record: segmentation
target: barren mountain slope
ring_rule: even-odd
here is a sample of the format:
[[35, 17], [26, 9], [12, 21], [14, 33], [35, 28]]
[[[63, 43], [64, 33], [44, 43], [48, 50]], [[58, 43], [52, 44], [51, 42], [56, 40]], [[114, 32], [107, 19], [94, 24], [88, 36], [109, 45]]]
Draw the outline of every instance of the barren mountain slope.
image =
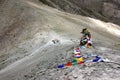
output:
[[95, 18], [108, 22], [112, 22], [116, 24], [119, 24], [120, 26], [120, 0], [38, 0], [40, 1], [47, 5], [51, 6], [60, 10], [74, 14], [82, 15], [87, 16], [94, 18]]
[[[93, 19], [88, 17], [84, 17], [79, 15], [74, 15], [56, 10], [41, 3], [37, 0], [4, 0], [0, 0], [0, 19], [1, 17], [0, 24], [0, 69], [1, 67], [0, 76], [0, 80], [50, 80], [48, 79], [59, 80], [59, 79], [56, 78], [61, 78], [60, 80], [64, 80], [63, 77], [66, 77], [66, 75], [61, 75], [66, 71], [68, 71], [72, 69], [70, 68], [63, 70], [57, 70], [56, 67], [59, 63], [65, 62], [71, 58], [72, 57], [68, 53], [72, 51], [73, 47], [77, 46], [79, 44], [79, 40], [82, 35], [80, 33], [83, 28], [86, 27], [89, 29], [92, 35], [93, 43], [96, 48], [95, 49], [87, 50], [89, 49], [83, 50], [83, 53], [89, 52], [94, 53], [96, 50], [96, 54], [100, 55], [101, 56], [109, 58], [111, 60], [119, 63], [120, 56], [119, 55], [120, 45], [119, 40], [120, 42], [120, 27], [117, 25], [110, 23], [106, 23], [99, 20]], [[110, 76], [113, 75], [113, 76], [119, 73], [120, 73], [120, 71], [116, 72], [119, 67], [119, 65], [110, 63], [110, 64], [99, 63], [97, 64], [91, 64], [91, 66], [87, 66], [80, 69], [79, 74], [83, 69], [84, 71], [82, 72], [89, 72], [87, 68], [90, 68], [91, 72], [99, 67], [98, 71], [102, 71], [100, 73], [94, 72], [98, 74], [102, 73], [104, 67], [106, 67], [105, 70], [105, 75], [100, 76], [104, 78], [103, 79], [107, 78], [113, 80]], [[53, 39], [57, 39], [61, 42], [58, 44], [53, 44], [52, 41]], [[73, 72], [69, 74], [74, 73], [77, 69], [81, 67], [82, 66], [74, 66], [76, 67], [72, 67]], [[89, 75], [85, 73], [82, 75], [88, 77], [83, 77], [80, 79], [88, 79]], [[100, 80], [100, 78], [96, 78], [94, 74], [92, 75], [90, 72], [91, 78], [95, 78], [96, 80]], [[109, 73], [110, 72], [106, 69], [109, 68], [113, 74], [106, 74]], [[115, 79], [119, 79], [119, 76], [116, 76]], [[103, 76], [108, 75], [105, 77]], [[56, 76], [54, 75], [57, 74]]]

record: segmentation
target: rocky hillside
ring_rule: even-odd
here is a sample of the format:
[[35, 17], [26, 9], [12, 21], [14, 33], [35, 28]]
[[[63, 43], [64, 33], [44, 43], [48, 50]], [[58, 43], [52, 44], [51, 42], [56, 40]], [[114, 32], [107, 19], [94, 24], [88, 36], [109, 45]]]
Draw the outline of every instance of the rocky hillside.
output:
[[94, 18], [100, 19], [107, 22], [112, 22], [120, 25], [120, 0], [38, 0], [42, 2], [43, 2], [43, 3], [58, 9], [62, 11], [64, 11], [75, 14], [78, 14], [91, 17]]
[[[107, 23], [97, 19], [92, 18], [79, 15], [76, 15], [68, 13], [61, 11], [60, 10], [63, 10], [59, 5], [54, 5], [56, 4], [50, 1], [46, 3], [51, 6], [59, 8], [59, 10], [58, 9], [47, 6], [39, 1], [40, 0], [0, 0], [0, 55], [0, 80], [94, 80], [119, 80], [120, 78], [120, 53], [119, 55], [120, 49], [120, 26], [112, 23]], [[88, 54], [94, 55], [94, 54], [99, 56], [102, 58], [106, 58], [111, 61], [113, 62], [109, 63], [86, 63], [82, 65], [76, 65], [69, 67], [65, 67], [62, 69], [58, 69], [57, 66], [62, 63], [66, 63], [74, 58], [72, 54], [75, 47], [78, 47], [82, 34], [80, 33], [83, 28], [87, 27], [86, 28], [91, 32], [93, 44], [95, 46], [90, 48], [81, 48], [81, 54], [85, 56]], [[85, 12], [85, 14], [89, 14], [85, 10], [81, 9], [81, 13]], [[58, 40], [58, 41], [55, 45], [52, 41], [54, 40]], [[59, 3], [59, 4], [63, 6], [64, 8], [63, 2]], [[71, 12], [75, 12], [74, 7]], [[61, 1], [63, 0], [58, 0]], [[70, 2], [69, 3], [72, 5]]]

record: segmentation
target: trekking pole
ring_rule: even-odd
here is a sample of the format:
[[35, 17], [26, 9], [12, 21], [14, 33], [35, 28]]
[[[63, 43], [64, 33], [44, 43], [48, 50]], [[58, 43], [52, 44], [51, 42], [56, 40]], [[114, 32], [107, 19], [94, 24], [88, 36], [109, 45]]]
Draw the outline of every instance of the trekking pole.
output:
[[67, 62], [67, 52], [66, 50], [65, 58], [65, 62]]
[[92, 46], [95, 50], [95, 47], [92, 43]]

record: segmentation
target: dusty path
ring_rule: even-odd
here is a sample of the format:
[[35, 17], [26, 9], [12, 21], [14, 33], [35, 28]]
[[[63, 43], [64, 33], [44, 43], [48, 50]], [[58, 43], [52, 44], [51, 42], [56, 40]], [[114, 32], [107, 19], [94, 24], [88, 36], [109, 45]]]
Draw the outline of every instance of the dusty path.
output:
[[47, 43], [46, 44], [40, 47], [34, 51], [28, 56], [24, 57], [24, 58], [17, 61], [8, 66], [4, 69], [3, 68], [0, 72], [0, 80], [2, 79], [7, 80], [6, 76], [10, 76], [14, 75], [14, 78], [18, 72], [19, 75], [19, 71], [20, 72], [28, 67], [30, 68], [31, 67], [35, 65], [40, 62], [50, 60], [50, 64], [52, 59], [53, 60], [54, 60], [56, 56], [61, 54], [64, 53], [63, 55], [66, 55], [66, 50], [70, 49], [72, 47], [73, 43], [69, 41], [68, 42], [70, 44], [66, 44], [67, 42], [65, 44], [64, 41], [61, 45], [61, 43], [55, 44], [51, 43], [53, 42], [51, 41]]

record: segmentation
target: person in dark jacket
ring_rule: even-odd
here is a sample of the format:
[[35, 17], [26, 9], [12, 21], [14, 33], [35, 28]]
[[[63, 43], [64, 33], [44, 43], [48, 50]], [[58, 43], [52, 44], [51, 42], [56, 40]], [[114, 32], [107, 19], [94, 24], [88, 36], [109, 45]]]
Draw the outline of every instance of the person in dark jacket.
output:
[[91, 35], [87, 28], [84, 28], [81, 33], [83, 34], [82, 39], [81, 37], [80, 45], [82, 46], [87, 45], [87, 48], [90, 48], [92, 46]]
[[88, 30], [87, 28], [84, 28], [81, 33], [83, 34], [83, 36], [89, 39], [91, 39], [91, 34]]

